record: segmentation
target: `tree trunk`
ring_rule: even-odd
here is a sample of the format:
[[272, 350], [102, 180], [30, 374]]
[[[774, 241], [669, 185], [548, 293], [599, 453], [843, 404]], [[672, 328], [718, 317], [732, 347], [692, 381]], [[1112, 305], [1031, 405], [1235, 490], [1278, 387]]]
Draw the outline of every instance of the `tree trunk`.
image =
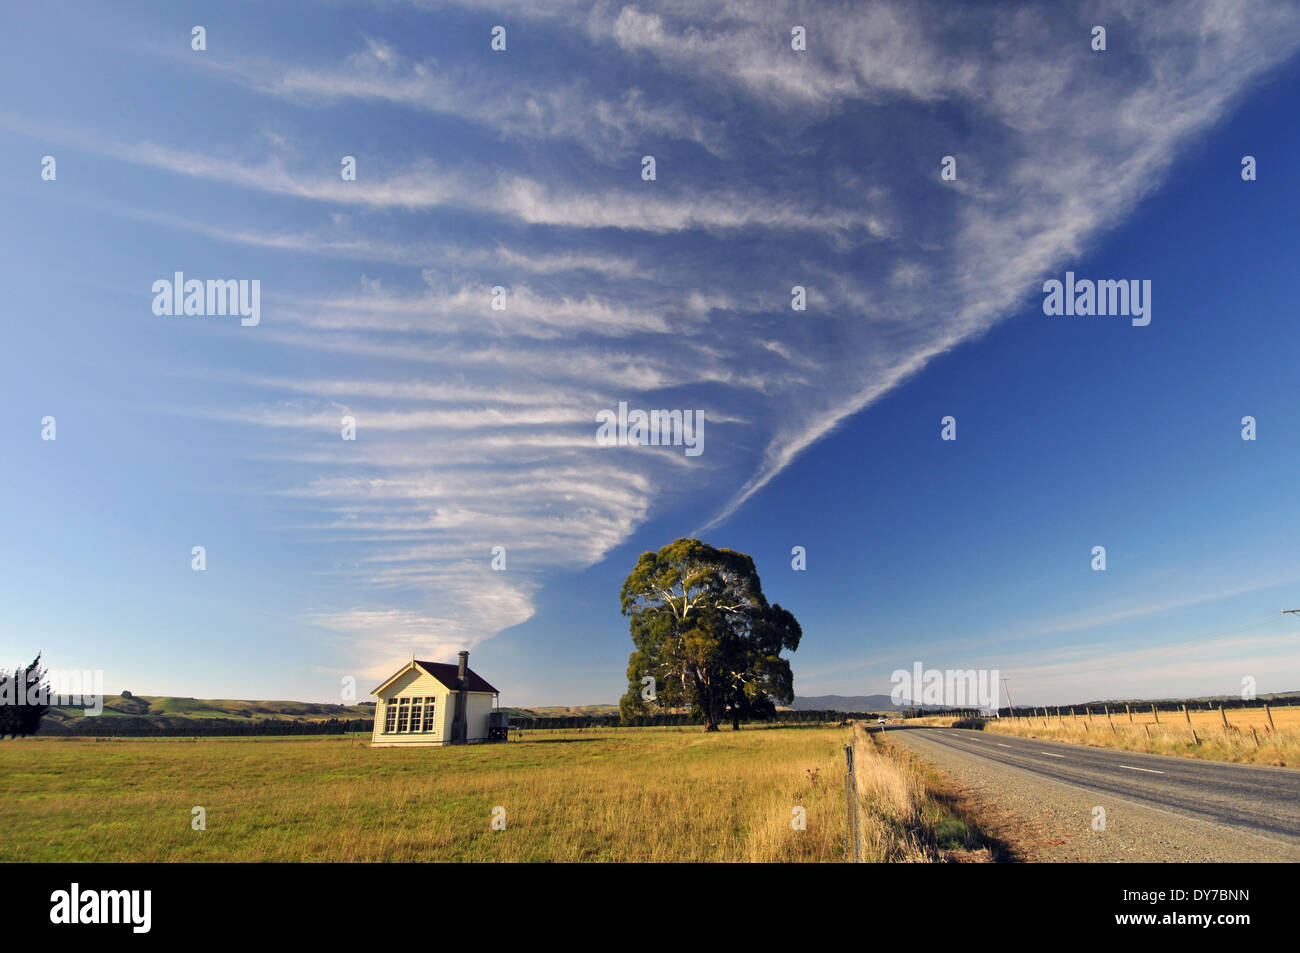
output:
[[705, 721], [705, 732], [719, 730], [720, 715], [718, 701], [716, 697], [710, 691], [702, 707]]

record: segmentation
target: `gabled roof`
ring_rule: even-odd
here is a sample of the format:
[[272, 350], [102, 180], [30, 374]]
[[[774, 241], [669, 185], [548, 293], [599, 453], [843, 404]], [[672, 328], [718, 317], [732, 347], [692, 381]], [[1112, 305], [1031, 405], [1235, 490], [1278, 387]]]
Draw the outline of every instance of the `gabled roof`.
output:
[[[458, 664], [450, 663], [438, 663], [416, 659], [414, 663], [450, 690], [455, 691], [458, 687]], [[467, 690], [471, 692], [483, 692], [499, 694], [498, 690], [471, 669], [467, 668]]]
[[[432, 677], [450, 691], [454, 692], [458, 690], [458, 663], [439, 663], [412, 659], [370, 693], [376, 696], [398, 678], [417, 667]], [[467, 691], [472, 692], [499, 694], [499, 691], [471, 669], [467, 669]]]

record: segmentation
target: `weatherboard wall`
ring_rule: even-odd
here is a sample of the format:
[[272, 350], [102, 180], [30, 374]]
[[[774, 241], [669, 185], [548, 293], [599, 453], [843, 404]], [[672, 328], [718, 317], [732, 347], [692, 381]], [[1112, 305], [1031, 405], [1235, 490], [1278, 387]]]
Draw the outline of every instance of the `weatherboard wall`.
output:
[[[417, 668], [405, 673], [385, 689], [377, 704], [371, 747], [421, 747], [450, 743], [457, 696], [438, 680]], [[430, 733], [412, 732], [388, 734], [384, 732], [388, 704], [402, 697], [436, 697], [434, 730]], [[470, 692], [468, 698], [467, 741], [486, 741], [488, 737], [489, 714], [493, 709], [493, 694], [484, 692]]]

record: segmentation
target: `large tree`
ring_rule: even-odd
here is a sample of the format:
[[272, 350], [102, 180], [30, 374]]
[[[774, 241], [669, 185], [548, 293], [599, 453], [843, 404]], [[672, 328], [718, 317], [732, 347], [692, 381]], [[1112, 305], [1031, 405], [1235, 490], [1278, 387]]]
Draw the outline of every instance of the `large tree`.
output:
[[[778, 604], [768, 605], [751, 556], [728, 549], [717, 549], [697, 539], [681, 538], [655, 552], [643, 553], [621, 589], [622, 611], [629, 619], [634, 648], [628, 666], [629, 689], [619, 704], [624, 719], [649, 710], [690, 706], [703, 714], [705, 729], [713, 732], [727, 715], [736, 729], [741, 718], [766, 717], [779, 705], [793, 701], [793, 678], [788, 661], [780, 656], [781, 650], [797, 650], [802, 632], [793, 615]], [[648, 699], [646, 676], [654, 678], [654, 699]]]

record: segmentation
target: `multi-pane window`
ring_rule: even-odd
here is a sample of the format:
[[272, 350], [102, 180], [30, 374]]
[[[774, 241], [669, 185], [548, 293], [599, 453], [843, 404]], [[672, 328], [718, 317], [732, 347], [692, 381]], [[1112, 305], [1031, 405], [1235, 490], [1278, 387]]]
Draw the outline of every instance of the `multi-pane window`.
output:
[[403, 697], [387, 700], [384, 704], [384, 733], [433, 733], [436, 712], [435, 697]]

